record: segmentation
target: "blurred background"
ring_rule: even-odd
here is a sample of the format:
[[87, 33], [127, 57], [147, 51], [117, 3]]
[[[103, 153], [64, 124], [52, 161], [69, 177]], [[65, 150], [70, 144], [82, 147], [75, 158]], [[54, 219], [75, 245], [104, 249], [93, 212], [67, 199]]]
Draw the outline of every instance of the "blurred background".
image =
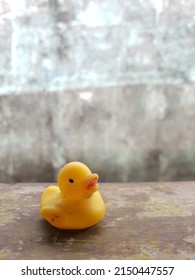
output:
[[87, 164], [93, 172], [99, 173], [101, 181], [117, 182], [138, 181], [170, 181], [195, 180], [195, 0], [39, 0], [0, 0], [0, 182], [12, 183], [19, 182], [49, 182], [56, 181], [58, 170], [69, 161], [81, 161]]

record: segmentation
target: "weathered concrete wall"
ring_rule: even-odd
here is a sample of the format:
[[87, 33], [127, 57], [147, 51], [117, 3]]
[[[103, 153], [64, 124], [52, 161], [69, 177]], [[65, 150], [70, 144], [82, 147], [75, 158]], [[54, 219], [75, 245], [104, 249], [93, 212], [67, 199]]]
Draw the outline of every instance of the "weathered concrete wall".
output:
[[99, 172], [102, 181], [139, 181], [162, 180], [184, 180], [195, 179], [195, 132], [194, 128], [195, 110], [195, 23], [194, 15], [195, 1], [148, 0], [144, 1], [130, 0], [102, 0], [98, 1], [82, 0], [68, 0], [64, 1], [56, 0], [20, 0], [14, 5], [13, 1], [3, 0], [0, 4], [0, 151], [0, 181], [6, 182], [29, 181], [52, 181], [56, 179], [57, 170], [67, 161], [76, 160], [84, 161], [95, 171]]

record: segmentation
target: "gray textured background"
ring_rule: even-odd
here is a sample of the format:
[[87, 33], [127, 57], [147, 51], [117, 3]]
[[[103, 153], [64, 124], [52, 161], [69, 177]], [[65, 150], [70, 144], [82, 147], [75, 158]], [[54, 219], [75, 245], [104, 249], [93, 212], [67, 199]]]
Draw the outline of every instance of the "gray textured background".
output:
[[100, 173], [100, 181], [140, 181], [195, 180], [195, 0], [101, 0], [97, 1], [83, 0], [20, 0], [16, 1], [0, 0], [0, 177], [0, 182], [43, 181], [54, 181], [60, 167], [69, 161], [78, 160], [85, 162], [92, 170]]

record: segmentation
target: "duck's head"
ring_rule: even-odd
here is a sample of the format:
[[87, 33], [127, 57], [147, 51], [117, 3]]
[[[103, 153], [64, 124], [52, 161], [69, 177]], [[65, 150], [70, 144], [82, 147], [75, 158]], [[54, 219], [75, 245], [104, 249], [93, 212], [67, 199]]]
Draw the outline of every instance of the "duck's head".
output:
[[71, 162], [67, 164], [60, 170], [58, 177], [58, 181], [59, 187], [61, 191], [62, 196], [66, 197], [70, 199], [80, 199], [89, 198], [94, 192], [98, 190], [98, 174], [92, 174], [92, 173], [88, 167], [84, 164], [80, 162]]

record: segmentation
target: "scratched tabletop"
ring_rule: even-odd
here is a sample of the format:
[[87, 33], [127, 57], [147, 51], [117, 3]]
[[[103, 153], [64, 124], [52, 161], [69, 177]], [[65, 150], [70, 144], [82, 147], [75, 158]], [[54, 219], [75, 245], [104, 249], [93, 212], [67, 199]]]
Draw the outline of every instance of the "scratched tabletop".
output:
[[39, 213], [39, 207], [40, 197], [47, 184], [18, 184], [14, 185], [0, 184], [0, 259], [83, 259], [191, 259], [195, 260], [195, 182], [173, 182], [171, 183], [99, 183], [100, 191], [105, 202], [107, 210], [104, 219], [97, 225], [84, 230], [60, 230], [56, 229], [43, 220]]

